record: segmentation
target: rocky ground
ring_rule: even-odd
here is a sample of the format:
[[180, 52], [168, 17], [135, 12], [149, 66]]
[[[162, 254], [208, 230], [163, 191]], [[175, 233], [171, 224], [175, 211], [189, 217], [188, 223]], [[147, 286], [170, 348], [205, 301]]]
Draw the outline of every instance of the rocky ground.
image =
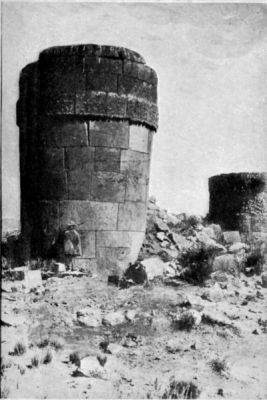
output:
[[[91, 274], [76, 276], [63, 274], [45, 279], [42, 285], [26, 292], [17, 281], [5, 282], [2, 293], [1, 340], [1, 397], [20, 398], [194, 398], [265, 399], [267, 395], [266, 375], [267, 291], [262, 276], [255, 274], [245, 275], [240, 267], [244, 259], [244, 251], [250, 251], [235, 240], [234, 249], [222, 239], [223, 233], [197, 219], [188, 223], [188, 218], [167, 215], [151, 201], [148, 213], [148, 228], [145, 242], [139, 257], [144, 260], [142, 266], [146, 273], [145, 279], [136, 285], [134, 274], [127, 278], [121, 286], [107, 284], [106, 278]], [[206, 248], [213, 249], [212, 257], [208, 261], [212, 268], [210, 275], [203, 283], [183, 280], [184, 268], [181, 256], [187, 247], [203, 246], [204, 240]], [[154, 257], [155, 269], [151, 268], [150, 256]], [[223, 256], [224, 262], [217, 260]]]

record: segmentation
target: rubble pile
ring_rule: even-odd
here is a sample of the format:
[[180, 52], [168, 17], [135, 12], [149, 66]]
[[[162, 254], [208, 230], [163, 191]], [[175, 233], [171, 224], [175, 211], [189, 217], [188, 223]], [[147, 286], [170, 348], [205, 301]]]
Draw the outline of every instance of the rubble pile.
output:
[[211, 223], [201, 216], [194, 215], [169, 213], [157, 205], [155, 197], [151, 197], [148, 204], [146, 236], [139, 254], [138, 261], [127, 270], [125, 275], [128, 280], [132, 280], [136, 283], [143, 283], [159, 276], [169, 278], [180, 278], [188, 280], [193, 275], [193, 281], [200, 283], [210, 276], [218, 280], [223, 280], [222, 274], [229, 274], [236, 277], [242, 272], [250, 274], [262, 272], [264, 261], [265, 244], [261, 241], [244, 243], [238, 231], [222, 231], [220, 225]]

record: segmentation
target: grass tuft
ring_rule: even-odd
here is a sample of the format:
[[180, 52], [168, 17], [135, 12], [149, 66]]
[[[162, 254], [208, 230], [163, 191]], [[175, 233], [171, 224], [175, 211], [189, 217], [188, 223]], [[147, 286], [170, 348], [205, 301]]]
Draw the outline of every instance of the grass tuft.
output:
[[34, 355], [31, 360], [31, 366], [34, 368], [38, 368], [40, 364], [40, 360], [38, 355]]
[[221, 375], [225, 374], [228, 370], [228, 368], [227, 364], [225, 360], [215, 359], [211, 361], [210, 364], [213, 371], [218, 374]]
[[162, 399], [194, 399], [198, 398], [200, 394], [200, 390], [198, 388], [196, 384], [190, 381], [189, 382], [183, 381], [177, 381], [173, 376], [170, 380], [169, 386], [165, 391], [163, 394]]
[[46, 353], [42, 361], [43, 364], [47, 364], [51, 362], [53, 358], [53, 355], [50, 349], [49, 348], [46, 352]]
[[25, 345], [21, 342], [17, 342], [14, 348], [12, 353], [11, 354], [16, 356], [20, 356], [26, 353], [27, 350]]

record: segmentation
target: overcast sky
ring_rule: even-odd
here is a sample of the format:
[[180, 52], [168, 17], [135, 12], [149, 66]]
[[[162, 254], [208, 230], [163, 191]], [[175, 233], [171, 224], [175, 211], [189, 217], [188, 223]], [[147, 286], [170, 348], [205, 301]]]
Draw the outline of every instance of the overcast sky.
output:
[[140, 53], [149, 65], [156, 70], [159, 80], [159, 129], [154, 140], [151, 172], [150, 193], [157, 197], [159, 205], [172, 211], [205, 214], [208, 210], [208, 177], [219, 173], [267, 170], [267, 122], [266, 109], [267, 87], [267, 6], [263, 4], [225, 4], [141, 3], [137, 4], [109, 3], [10, 3], [3, 4], [3, 25], [2, 29], [3, 47], [3, 133], [2, 161], [3, 169], [3, 218], [19, 221], [19, 156], [18, 145], [19, 135], [15, 120], [15, 107], [18, 96], [18, 79], [20, 71], [25, 65], [36, 60], [40, 51], [51, 46], [84, 43], [108, 44], [128, 47]]

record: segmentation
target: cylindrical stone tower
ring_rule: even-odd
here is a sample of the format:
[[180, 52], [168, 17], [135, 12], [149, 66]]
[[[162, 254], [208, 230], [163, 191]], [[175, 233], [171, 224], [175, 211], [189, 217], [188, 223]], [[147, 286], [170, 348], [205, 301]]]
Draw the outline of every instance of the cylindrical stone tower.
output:
[[29, 257], [47, 256], [70, 221], [74, 221], [81, 236], [82, 252], [79, 262], [113, 273], [125, 269], [129, 262], [135, 262], [144, 238], [148, 192], [151, 150], [153, 135], [157, 128], [158, 119], [157, 100], [157, 76], [140, 55], [128, 49], [108, 46], [88, 45], [53, 47], [41, 52], [38, 62], [29, 65], [23, 69], [20, 79], [20, 96], [17, 107], [18, 124], [20, 128], [21, 180], [21, 202], [22, 234], [27, 240]]
[[209, 219], [214, 222], [220, 224], [224, 230], [238, 230], [242, 233], [250, 233], [257, 232], [267, 234], [267, 173], [231, 173], [214, 176], [209, 179], [209, 191], [210, 195], [209, 214]]

